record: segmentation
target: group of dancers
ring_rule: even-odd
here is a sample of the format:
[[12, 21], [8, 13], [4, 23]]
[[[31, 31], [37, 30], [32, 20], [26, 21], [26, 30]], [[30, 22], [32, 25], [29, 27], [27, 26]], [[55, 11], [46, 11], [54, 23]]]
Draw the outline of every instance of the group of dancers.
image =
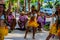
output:
[[[33, 30], [33, 37], [31, 38], [35, 39], [35, 35], [37, 27], [38, 28], [40, 32], [42, 27], [43, 28], [46, 23], [46, 18], [48, 17], [48, 18], [52, 17], [56, 17], [56, 19], [55, 23], [51, 25], [51, 27], [48, 37], [45, 39], [48, 40], [52, 37], [55, 38], [53, 37], [58, 36], [59, 38], [59, 40], [60, 40], [60, 27], [59, 28], [60, 24], [60, 5], [57, 5], [56, 9], [56, 13], [51, 16], [47, 16], [46, 17], [45, 13], [37, 11], [35, 8], [35, 6], [32, 6], [31, 8], [31, 12], [30, 12], [26, 14], [25, 13], [23, 10], [21, 14], [20, 12], [19, 21], [18, 19], [18, 24], [21, 30], [25, 30], [24, 29], [26, 30], [24, 38], [26, 39], [27, 33], [28, 33], [30, 28], [34, 29]], [[8, 34], [9, 29], [8, 26], [10, 26], [10, 30], [13, 31], [16, 25], [16, 20], [14, 16], [13, 16], [11, 11], [10, 10], [9, 8], [7, 12], [5, 12], [5, 5], [4, 4], [0, 4], [0, 40], [4, 40], [4, 36], [7, 36]]]

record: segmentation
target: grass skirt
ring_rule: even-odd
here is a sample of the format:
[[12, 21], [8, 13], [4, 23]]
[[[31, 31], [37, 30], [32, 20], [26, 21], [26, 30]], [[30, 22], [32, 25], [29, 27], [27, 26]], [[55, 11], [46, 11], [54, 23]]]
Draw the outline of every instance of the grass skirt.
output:
[[6, 27], [0, 27], [0, 40], [4, 40], [4, 36], [7, 36], [8, 34], [8, 28]]
[[36, 18], [33, 22], [33, 20], [29, 20], [28, 25], [28, 27], [38, 27], [39, 25], [37, 22]]
[[6, 27], [0, 27], [0, 34], [4, 35], [2, 36], [7, 36], [8, 34], [8, 28]]
[[60, 37], [60, 29], [59, 27], [57, 31], [56, 26], [56, 24], [53, 24], [50, 30], [50, 33]]

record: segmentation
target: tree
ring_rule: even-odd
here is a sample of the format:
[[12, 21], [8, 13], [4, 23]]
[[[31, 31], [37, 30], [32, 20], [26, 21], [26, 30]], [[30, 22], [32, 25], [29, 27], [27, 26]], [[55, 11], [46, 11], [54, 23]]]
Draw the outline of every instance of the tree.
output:
[[24, 5], [24, 0], [20, 0], [20, 4], [23, 5]]
[[40, 9], [40, 0], [38, 0], [38, 12]]
[[40, 7], [41, 7], [44, 1], [45, 0], [38, 0], [38, 11], [40, 11]]
[[30, 13], [30, 1], [32, 0], [28, 0], [28, 9]]
[[26, 11], [26, 0], [24, 0], [24, 11]]

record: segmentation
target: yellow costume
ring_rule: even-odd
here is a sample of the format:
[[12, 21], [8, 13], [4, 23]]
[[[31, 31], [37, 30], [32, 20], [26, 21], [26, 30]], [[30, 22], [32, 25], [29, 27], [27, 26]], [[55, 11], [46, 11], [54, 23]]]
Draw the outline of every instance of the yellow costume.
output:
[[59, 27], [57, 31], [56, 26], [56, 24], [53, 24], [50, 30], [50, 33], [56, 35], [56, 36], [60, 36], [60, 29]]
[[28, 23], [28, 27], [38, 27], [39, 25], [37, 22], [36, 18], [34, 18], [34, 21], [30, 19]]
[[60, 37], [60, 29], [57, 31], [57, 35]]
[[7, 26], [5, 27], [0, 27], [0, 40], [4, 40], [4, 35], [5, 37], [8, 33], [8, 30]]

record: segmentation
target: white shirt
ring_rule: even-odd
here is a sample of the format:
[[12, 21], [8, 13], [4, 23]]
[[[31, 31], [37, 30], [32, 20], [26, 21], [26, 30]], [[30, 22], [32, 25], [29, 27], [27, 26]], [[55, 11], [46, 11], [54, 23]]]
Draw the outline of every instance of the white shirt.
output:
[[31, 18], [33, 16], [37, 17], [37, 16], [36, 12], [35, 14], [31, 14]]

